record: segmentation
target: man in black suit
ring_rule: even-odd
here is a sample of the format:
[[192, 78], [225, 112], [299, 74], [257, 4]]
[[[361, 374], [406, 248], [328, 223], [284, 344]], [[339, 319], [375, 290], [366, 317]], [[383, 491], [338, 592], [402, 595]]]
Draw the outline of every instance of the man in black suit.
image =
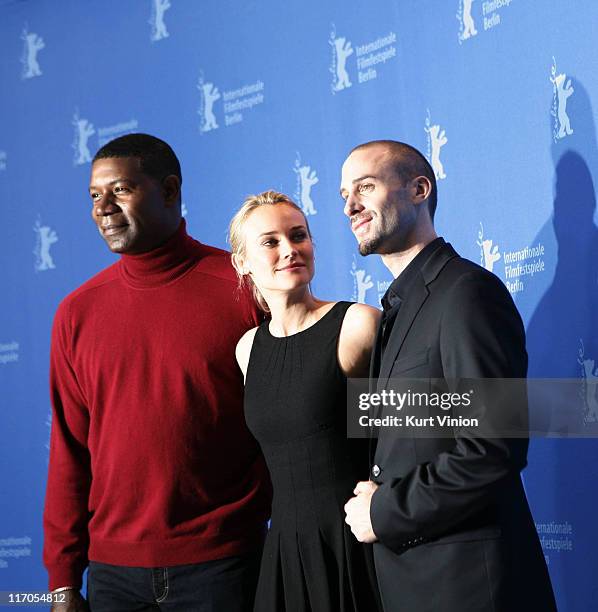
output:
[[[485, 437], [465, 426], [453, 430], [450, 437], [400, 437], [389, 428], [380, 428], [377, 443], [372, 442], [371, 481], [357, 483], [354, 496], [346, 504], [347, 521], [358, 540], [373, 543], [379, 585], [386, 612], [505, 612], [538, 610], [544, 612], [556, 609], [547, 569], [519, 474], [526, 464], [528, 438]], [[458, 255], [453, 248], [435, 233], [433, 221], [436, 204], [436, 184], [433, 170], [420, 152], [408, 145], [393, 141], [376, 141], [355, 147], [343, 165], [341, 193], [361, 255], [379, 254], [395, 278], [382, 301], [384, 311], [374, 350], [371, 373], [378, 390], [386, 388], [390, 379], [441, 379], [449, 386], [458, 379], [525, 379], [527, 369], [524, 326], [507, 289], [495, 275]], [[502, 408], [495, 399], [487, 398], [482, 410], [492, 419]]]

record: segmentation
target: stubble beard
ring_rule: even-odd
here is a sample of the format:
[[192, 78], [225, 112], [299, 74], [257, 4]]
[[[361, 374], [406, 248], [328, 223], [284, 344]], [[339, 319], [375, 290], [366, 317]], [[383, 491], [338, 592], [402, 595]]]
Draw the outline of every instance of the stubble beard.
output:
[[377, 237], [371, 239], [367, 239], [358, 244], [358, 248], [360, 255], [365, 256], [371, 255], [376, 253], [379, 248], [381, 244], [381, 238]]
[[[382, 228], [376, 227], [372, 228], [376, 232], [374, 236], [364, 238], [364, 240], [359, 243], [358, 248], [360, 255], [365, 256], [373, 254], [378, 254], [381, 248], [384, 241], [384, 237]], [[374, 224], [374, 220], [372, 220], [371, 224]]]
[[129, 231], [117, 236], [112, 237], [102, 235], [100, 230], [100, 235], [112, 253], [119, 254], [125, 253], [129, 250], [131, 241], [131, 236]]

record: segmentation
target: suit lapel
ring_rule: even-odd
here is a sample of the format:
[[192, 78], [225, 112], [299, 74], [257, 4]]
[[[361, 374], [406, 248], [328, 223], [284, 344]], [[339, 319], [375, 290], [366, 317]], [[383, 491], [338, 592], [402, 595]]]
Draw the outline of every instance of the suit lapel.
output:
[[402, 304], [396, 318], [386, 347], [384, 353], [380, 367], [378, 390], [385, 387], [393, 365], [402, 346], [409, 330], [413, 324], [414, 320], [429, 294], [422, 275], [419, 273], [411, 288], [407, 299]]
[[[405, 341], [406, 336], [413, 325], [418, 314], [429, 295], [428, 285], [434, 280], [450, 259], [459, 257], [452, 246], [441, 239], [439, 245], [431, 254], [414, 280], [405, 299], [402, 303], [394, 323], [387, 345], [381, 359], [381, 326], [379, 325], [370, 367], [370, 380], [369, 389], [370, 393], [383, 390], [386, 386], [393, 366]], [[378, 428], [372, 427], [370, 434], [370, 463], [372, 465], [377, 446]], [[373, 417], [378, 417], [382, 408], [378, 408], [375, 414], [369, 414]], [[372, 381], [378, 376], [376, 384]]]
[[378, 383], [377, 387], [380, 391], [386, 386], [390, 373], [409, 331], [419, 311], [425, 302], [429, 294], [428, 286], [438, 275], [447, 263], [458, 255], [450, 244], [440, 240], [438, 247], [430, 255], [428, 259], [424, 264], [410, 287], [398, 313], [385, 350], [382, 358], [378, 375]]
[[[387, 385], [389, 375], [396, 357], [413, 322], [429, 293], [421, 276], [418, 275], [408, 299], [402, 304], [397, 315], [383, 355], [377, 382], [377, 391], [383, 390]], [[376, 443], [370, 443], [370, 463], [372, 463], [378, 446], [379, 427], [373, 426], [370, 439]], [[378, 406], [374, 417], [378, 418], [382, 417], [383, 406]]]

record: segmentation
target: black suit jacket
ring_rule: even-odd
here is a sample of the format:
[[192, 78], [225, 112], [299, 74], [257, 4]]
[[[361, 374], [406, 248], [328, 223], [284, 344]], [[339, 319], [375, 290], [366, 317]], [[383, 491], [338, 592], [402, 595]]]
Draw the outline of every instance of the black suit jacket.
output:
[[[481, 438], [464, 429], [455, 429], [453, 438], [400, 438], [389, 429], [381, 429], [372, 459], [372, 479], [380, 485], [372, 498], [371, 515], [373, 528], [379, 540], [374, 546], [377, 575], [386, 612], [435, 612], [548, 611], [556, 609], [544, 558], [519, 475], [526, 464], [528, 439]], [[417, 273], [401, 306], [380, 362], [379, 338], [374, 352], [372, 377], [378, 377], [377, 388], [385, 388], [390, 378], [432, 378], [452, 380], [463, 378], [525, 378], [527, 370], [524, 326], [507, 289], [497, 277], [481, 267], [458, 256], [452, 247], [440, 239]], [[487, 411], [501, 410], [490, 401]]]

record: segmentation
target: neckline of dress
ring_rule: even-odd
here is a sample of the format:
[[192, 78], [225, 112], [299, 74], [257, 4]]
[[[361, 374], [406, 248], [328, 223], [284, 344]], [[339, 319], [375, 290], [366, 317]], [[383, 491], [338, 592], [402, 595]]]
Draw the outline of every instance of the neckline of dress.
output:
[[265, 329], [268, 336], [276, 340], [285, 340], [293, 338], [310, 331], [314, 328], [321, 322], [329, 316], [329, 315], [343, 302], [339, 301], [334, 303], [330, 309], [321, 317], [308, 327], [295, 333], [284, 336], [276, 336], [272, 334], [269, 327], [270, 321], [265, 321]]

